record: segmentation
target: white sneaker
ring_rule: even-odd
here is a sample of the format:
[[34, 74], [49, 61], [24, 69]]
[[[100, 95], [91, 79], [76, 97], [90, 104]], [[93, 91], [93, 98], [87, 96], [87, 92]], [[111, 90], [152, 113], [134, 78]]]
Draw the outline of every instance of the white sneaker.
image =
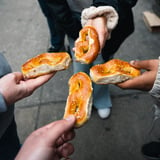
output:
[[109, 108], [105, 108], [101, 109], [98, 109], [98, 115], [101, 116], [99, 117], [103, 119], [108, 118], [111, 112], [111, 109]]

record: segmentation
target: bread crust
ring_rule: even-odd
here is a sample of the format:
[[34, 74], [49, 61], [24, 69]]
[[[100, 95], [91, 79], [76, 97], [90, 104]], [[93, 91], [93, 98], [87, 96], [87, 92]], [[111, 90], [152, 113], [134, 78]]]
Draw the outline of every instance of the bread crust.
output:
[[85, 26], [85, 27], [81, 29], [79, 33], [79, 37], [77, 41], [75, 43], [75, 57], [76, 61], [81, 63], [84, 64], [89, 64], [93, 62], [97, 57], [99, 53], [100, 49], [100, 46], [98, 36], [96, 29], [92, 26]]
[[55, 71], [65, 70], [66, 69], [70, 66], [71, 60], [71, 59], [70, 55], [66, 52], [58, 52], [56, 53], [43, 53], [36, 56], [30, 59], [25, 63], [22, 65], [21, 70], [25, 78], [29, 79], [32, 78], [36, 78], [36, 77], [51, 73]]
[[66, 118], [70, 115], [72, 115], [76, 116], [76, 122], [75, 126], [76, 128], [80, 127], [86, 123], [90, 117], [92, 108], [92, 91], [93, 91], [92, 87], [92, 83], [90, 78], [86, 73], [82, 72], [78, 72], [71, 77], [68, 82], [69, 88], [69, 92], [65, 108], [64, 118]]
[[136, 77], [140, 75], [140, 70], [135, 68], [128, 63], [128, 62], [117, 59], [113, 59], [103, 64], [99, 64], [94, 66], [90, 69], [90, 76], [93, 82], [97, 83], [98, 84], [114, 84], [126, 81], [127, 80]]

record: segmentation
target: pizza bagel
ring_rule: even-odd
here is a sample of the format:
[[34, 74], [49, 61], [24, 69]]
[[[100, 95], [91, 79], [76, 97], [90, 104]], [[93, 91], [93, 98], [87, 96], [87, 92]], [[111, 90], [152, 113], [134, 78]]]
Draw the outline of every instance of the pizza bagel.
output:
[[66, 52], [57, 52], [55, 53], [43, 53], [36, 56], [32, 58], [27, 61], [22, 65], [21, 70], [23, 74], [26, 79], [35, 78], [39, 76], [40, 76], [51, 73], [55, 71], [57, 71], [64, 70], [68, 68], [71, 62], [71, 58], [69, 54]]
[[76, 122], [75, 127], [78, 128], [85, 124], [88, 120], [90, 118], [92, 107], [92, 82], [90, 78], [86, 73], [82, 72], [78, 72], [71, 77], [68, 82], [69, 88], [69, 93], [67, 99], [66, 105], [65, 107], [64, 118], [66, 118], [70, 115], [74, 115], [76, 118]]
[[99, 53], [100, 49], [100, 46], [97, 32], [95, 28], [91, 26], [86, 26], [82, 28], [79, 33], [79, 38], [76, 40], [75, 45], [75, 60], [83, 64], [89, 64], [94, 61], [97, 57]]
[[114, 84], [126, 81], [127, 80], [136, 77], [140, 75], [140, 70], [135, 68], [128, 63], [128, 62], [117, 59], [113, 59], [103, 64], [99, 64], [94, 66], [90, 69], [90, 76], [93, 82], [95, 82], [97, 84]]

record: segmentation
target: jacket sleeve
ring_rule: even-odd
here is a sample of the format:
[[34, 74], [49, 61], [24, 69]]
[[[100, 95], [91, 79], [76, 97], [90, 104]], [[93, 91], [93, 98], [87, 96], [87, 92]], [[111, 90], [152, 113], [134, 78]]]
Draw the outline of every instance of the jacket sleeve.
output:
[[103, 6], [111, 6], [118, 11], [118, 0], [93, 0], [93, 4], [92, 5], [96, 7]]
[[68, 4], [66, 0], [46, 0], [46, 2], [53, 16], [53, 17], [60, 28], [61, 27], [64, 31], [64, 32], [74, 39], [78, 39], [77, 38], [79, 34], [79, 30], [82, 28], [80, 20], [76, 17], [74, 17]]
[[158, 70], [155, 82], [154, 83], [153, 87], [150, 91], [150, 93], [149, 91], [150, 95], [154, 97], [158, 102], [160, 105], [160, 56], [159, 58], [159, 63]]
[[0, 114], [2, 112], [6, 112], [7, 110], [7, 108], [6, 103], [2, 94], [0, 92]]
[[117, 10], [118, 12], [119, 7], [117, 6], [122, 5], [128, 8], [131, 8], [135, 6], [137, 2], [137, 0], [93, 0], [93, 6], [99, 7], [97, 6], [102, 6], [106, 5], [111, 6]]

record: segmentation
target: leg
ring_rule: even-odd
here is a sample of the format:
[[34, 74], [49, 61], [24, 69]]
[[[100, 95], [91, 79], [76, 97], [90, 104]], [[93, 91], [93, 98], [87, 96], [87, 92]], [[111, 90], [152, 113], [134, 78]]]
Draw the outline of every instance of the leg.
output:
[[54, 20], [53, 16], [52, 16], [48, 6], [47, 5], [45, 1], [46, 0], [38, 0], [40, 6], [42, 11], [45, 16], [47, 20], [48, 25], [50, 33], [50, 40], [51, 46], [49, 50], [51, 52], [55, 52], [59, 51], [64, 44], [64, 41], [65, 33], [61, 30], [60, 29], [56, 24]]
[[[107, 85], [103, 85], [95, 84], [94, 82], [93, 86], [94, 90], [93, 94], [94, 96], [94, 100], [93, 102], [94, 106], [98, 111], [98, 113], [101, 118], [105, 118], [109, 117], [110, 113], [110, 112], [112, 105], [111, 99], [109, 91], [109, 86]], [[101, 54], [99, 54], [99, 55], [95, 61], [94, 61], [93, 65], [99, 64], [103, 64], [104, 62], [104, 61]]]

